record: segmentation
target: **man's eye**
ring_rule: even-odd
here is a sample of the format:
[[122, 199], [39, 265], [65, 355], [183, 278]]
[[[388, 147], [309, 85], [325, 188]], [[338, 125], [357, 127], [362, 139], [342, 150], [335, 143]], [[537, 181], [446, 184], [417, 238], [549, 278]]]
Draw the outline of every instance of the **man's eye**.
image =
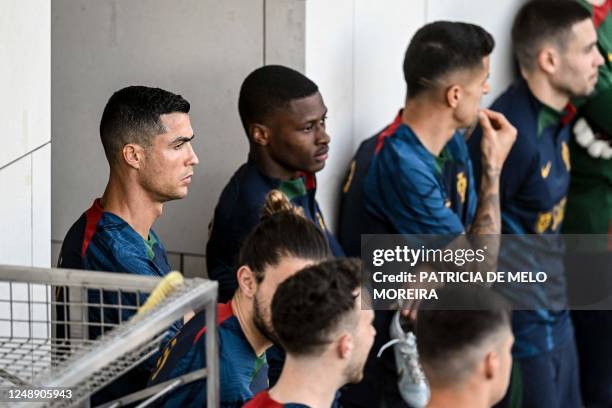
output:
[[303, 131], [308, 132], [312, 131], [314, 127], [314, 125], [312, 124], [311, 124], [307, 125], [307, 126], [303, 128]]
[[182, 149], [182, 148], [184, 145], [184, 143], [181, 143], [179, 144], [175, 146], [174, 145], [174, 150], [178, 150]]

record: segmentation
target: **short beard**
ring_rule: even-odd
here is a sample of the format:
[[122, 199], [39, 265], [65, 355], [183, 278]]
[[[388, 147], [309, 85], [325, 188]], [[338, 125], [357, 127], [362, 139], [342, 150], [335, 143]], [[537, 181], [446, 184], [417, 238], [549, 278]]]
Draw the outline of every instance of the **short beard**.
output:
[[344, 372], [344, 376], [346, 384], [355, 384], [360, 382], [363, 378], [364, 367], [364, 363], [359, 364], [357, 363], [351, 363], [345, 368]]
[[[586, 98], [592, 95], [595, 91], [595, 85], [590, 90], [583, 92], [577, 91], [573, 89], [570, 84], [560, 82], [558, 83], [553, 83], [553, 85], [557, 90], [566, 95], [571, 99], [576, 98]], [[571, 73], [574, 74], [573, 70]]]
[[275, 344], [279, 344], [278, 340], [273, 331], [265, 321], [263, 317], [262, 309], [259, 300], [256, 294], [253, 299], [253, 320], [255, 327], [259, 330], [262, 335]]

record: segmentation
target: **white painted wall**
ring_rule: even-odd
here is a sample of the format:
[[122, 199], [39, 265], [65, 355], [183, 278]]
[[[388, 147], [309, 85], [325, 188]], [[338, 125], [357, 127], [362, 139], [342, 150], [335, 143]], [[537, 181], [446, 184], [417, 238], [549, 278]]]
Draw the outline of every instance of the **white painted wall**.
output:
[[[51, 88], [50, 67], [51, 44], [50, 39], [50, 2], [29, 0], [3, 0], [0, 15], [0, 87], [2, 94], [0, 101], [0, 122], [3, 126], [2, 145], [0, 152], [0, 264], [49, 267], [51, 259], [51, 193], [51, 133], [50, 129], [51, 107], [50, 92]], [[0, 277], [0, 336], [33, 337], [48, 337], [48, 327], [45, 323], [30, 325], [26, 322], [30, 319], [46, 321], [48, 317], [48, 309], [31, 304], [35, 301], [45, 301], [49, 295], [47, 286], [28, 286], [24, 284], [13, 284], [9, 291], [9, 284]]]
[[328, 109], [327, 130], [331, 137], [330, 152], [325, 168], [317, 177], [318, 181], [317, 196], [328, 225], [333, 228], [336, 223], [337, 211], [335, 211], [338, 191], [348, 162], [353, 152], [353, 123], [354, 83], [353, 79], [354, 37], [354, 0], [336, 0], [332, 2], [324, 0], [307, 0], [306, 7], [305, 74], [317, 84]]
[[50, 158], [51, 152], [50, 113], [50, 3], [41, 1], [3, 0], [0, 17], [0, 86], [3, 96], [0, 100], [0, 121], [3, 127], [2, 146], [0, 153], [0, 264], [9, 264], [33, 266], [50, 266]]
[[372, 135], [392, 121], [404, 102], [406, 93], [402, 69], [405, 50], [415, 31], [425, 23], [425, 10], [426, 0], [387, 0], [383, 4], [369, 0], [355, 0], [355, 15], [354, 104], [353, 121], [355, 130], [353, 144], [354, 151], [362, 140]]

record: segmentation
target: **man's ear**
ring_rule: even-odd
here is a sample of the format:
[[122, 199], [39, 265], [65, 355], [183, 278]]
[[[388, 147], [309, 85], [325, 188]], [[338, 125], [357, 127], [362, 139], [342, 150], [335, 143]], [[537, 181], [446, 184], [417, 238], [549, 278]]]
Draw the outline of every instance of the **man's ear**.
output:
[[337, 345], [337, 350], [339, 358], [344, 359], [348, 359], [352, 352], [354, 345], [354, 340], [352, 334], [345, 333], [336, 341]]
[[259, 124], [251, 124], [249, 127], [249, 133], [253, 142], [258, 145], [265, 146], [269, 145], [270, 134], [270, 130], [267, 126]]
[[453, 85], [448, 88], [447, 88], [445, 96], [446, 96], [446, 102], [449, 107], [455, 109], [458, 105], [462, 96], [462, 90], [460, 86], [458, 85]]
[[254, 297], [258, 285], [256, 279], [255, 274], [248, 266], [244, 265], [240, 266], [237, 272], [237, 279], [239, 287], [244, 295], [248, 298]]
[[491, 351], [486, 354], [484, 361], [484, 374], [487, 380], [493, 379], [498, 373], [500, 364], [499, 355], [496, 351]]
[[145, 155], [144, 148], [140, 145], [130, 143], [123, 146], [122, 151], [122, 157], [126, 164], [131, 167], [136, 169], [140, 169]]
[[546, 46], [539, 51], [537, 55], [537, 63], [541, 70], [548, 74], [552, 74], [556, 72], [560, 63], [560, 56], [558, 50], [551, 46]]

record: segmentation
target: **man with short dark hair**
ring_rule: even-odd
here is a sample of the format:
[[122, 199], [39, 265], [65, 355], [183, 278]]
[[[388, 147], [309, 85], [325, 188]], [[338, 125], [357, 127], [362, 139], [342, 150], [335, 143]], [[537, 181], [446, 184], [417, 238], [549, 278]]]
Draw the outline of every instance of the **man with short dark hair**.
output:
[[141, 86], [130, 86], [114, 93], [105, 107], [100, 124], [100, 136], [110, 168], [109, 180], [103, 196], [94, 203], [69, 230], [63, 244], [59, 262], [59, 267], [113, 271], [158, 276], [163, 276], [170, 270], [163, 245], [151, 227], [156, 219], [160, 216], [165, 202], [186, 197], [193, 173], [193, 168], [199, 161], [190, 144], [194, 136], [188, 113], [190, 104], [180, 96], [161, 89]]
[[479, 286], [448, 286], [438, 290], [439, 300], [424, 300], [417, 318], [417, 330], [419, 355], [431, 389], [431, 397], [427, 408], [489, 408], [502, 399], [508, 386], [512, 364], [511, 350], [513, 342], [513, 338], [510, 321], [511, 308], [504, 299], [492, 291]]
[[[482, 95], [488, 92], [489, 63], [495, 40], [481, 27], [471, 24], [439, 21], [426, 25], [417, 31], [407, 49], [404, 61], [404, 74], [407, 87], [406, 103], [393, 122], [381, 132], [364, 142], [358, 150], [344, 186], [340, 229], [342, 242], [351, 256], [360, 255], [359, 234], [437, 234], [460, 235], [465, 232], [478, 236], [500, 234], [499, 175], [507, 154], [514, 140], [516, 131], [501, 114], [478, 108]], [[389, 341], [389, 329], [393, 316], [392, 312], [376, 312], [377, 337], [367, 365], [364, 382], [350, 387], [343, 394], [343, 403], [347, 406], [366, 407], [377, 406], [383, 397], [390, 408], [406, 406], [399, 397], [394, 379], [397, 372], [391, 354], [384, 354], [381, 361], [376, 358], [376, 352]], [[478, 194], [465, 140], [459, 129], [472, 127], [478, 120], [487, 131], [482, 141], [483, 161], [486, 170], [482, 175]], [[424, 404], [427, 398], [424, 382], [419, 374], [401, 370], [400, 382], [414, 390], [403, 390], [403, 398], [412, 400], [414, 404]], [[419, 366], [416, 360], [407, 366], [413, 371]], [[403, 377], [420, 380], [402, 381]]]
[[249, 144], [248, 161], [239, 168], [225, 187], [216, 206], [206, 253], [209, 278], [219, 281], [219, 301], [226, 301], [232, 296], [237, 284], [234, 271], [241, 242], [258, 221], [261, 207], [269, 190], [278, 189], [287, 195], [294, 204], [304, 208], [306, 217], [316, 223], [327, 235], [334, 255], [340, 255], [342, 251], [334, 238], [325, 226], [322, 214], [315, 199], [316, 183], [314, 174], [324, 168], [328, 155], [330, 138], [325, 129], [327, 110], [316, 84], [299, 72], [283, 66], [271, 65], [256, 69], [247, 76], [241, 86], [238, 104], [240, 116]]
[[[574, 126], [574, 138], [570, 139], [571, 175], [565, 218], [562, 229], [562, 234], [599, 234], [599, 240], [581, 241], [586, 243], [572, 250], [573, 254], [566, 256], [566, 266], [571, 277], [571, 270], [576, 270], [577, 279], [583, 280], [582, 266], [588, 264], [598, 289], [610, 294], [611, 284], [602, 284], [612, 262], [612, 117], [611, 113], [612, 101], [612, 0], [576, 0], [589, 11], [598, 35], [598, 48], [606, 62], [599, 69], [599, 78], [594, 92], [577, 111], [580, 117]], [[580, 370], [580, 379], [583, 402], [586, 407], [612, 406], [612, 352], [612, 312], [608, 310], [581, 310], [572, 312], [572, 321], [574, 325]], [[572, 279], [568, 276], [568, 286], [572, 285]]]
[[[598, 67], [604, 62], [597, 49], [597, 36], [588, 11], [575, 1], [534, 0], [525, 4], [517, 14], [512, 29], [513, 44], [522, 77], [497, 98], [490, 108], [502, 112], [518, 130], [517, 141], [510, 152], [501, 177], [502, 232], [506, 234], [545, 234], [552, 239], [541, 240], [529, 237], [529, 250], [509, 251], [510, 247], [501, 247], [499, 271], [545, 271], [548, 275], [547, 283], [539, 288], [529, 301], [544, 299], [544, 305], [533, 306], [528, 310], [515, 311], [512, 320], [516, 341], [513, 351], [517, 379], [522, 377], [522, 385], [509, 392], [522, 392], [525, 407], [581, 407], [575, 345], [572, 323], [565, 307], [565, 280], [563, 264], [563, 241], [555, 238], [562, 226], [570, 177], [569, 137], [575, 108], [570, 104], [571, 98], [589, 95], [594, 89], [598, 76]], [[481, 153], [478, 147], [482, 134], [478, 129], [469, 143], [476, 174], [480, 172]]]
[[[161, 214], [165, 202], [185, 197], [198, 159], [191, 145], [194, 135], [188, 113], [191, 106], [183, 97], [161, 89], [138, 86], [130, 86], [114, 93], [106, 104], [100, 124], [100, 136], [110, 168], [109, 180], [104, 193], [72, 226], [64, 239], [58, 263], [58, 267], [127, 273], [163, 277], [171, 270], [164, 246], [151, 226]], [[145, 385], [151, 367], [144, 364], [132, 371], [130, 377], [116, 382], [98, 394], [103, 400], [93, 397], [92, 402], [99, 403], [137, 390]], [[117, 309], [105, 308], [102, 317], [99, 308], [89, 308], [89, 338], [95, 338], [120, 321]], [[101, 300], [100, 292], [91, 290], [88, 295], [89, 303], [120, 304], [126, 306], [137, 306], [145, 301], [145, 295], [138, 299], [131, 295], [123, 295], [119, 300], [115, 294], [104, 292]], [[134, 312], [123, 307], [121, 313], [121, 321], [127, 321]], [[178, 330], [175, 324], [171, 334]], [[111, 324], [104, 328], [103, 323]]]
[[[206, 251], [209, 278], [219, 281], [219, 301], [224, 302], [231, 297], [237, 286], [235, 271], [240, 244], [257, 223], [266, 194], [273, 189], [278, 189], [288, 197], [294, 205], [303, 208], [305, 216], [312, 221], [325, 233], [334, 256], [344, 255], [342, 249], [324, 223], [324, 219], [315, 197], [316, 189], [315, 173], [322, 170], [328, 157], [330, 138], [325, 129], [327, 110], [316, 84], [299, 72], [283, 66], [271, 65], [256, 69], [247, 76], [242, 84], [238, 103], [240, 116], [249, 142], [249, 153], [247, 162], [238, 169], [223, 190], [216, 206]], [[270, 379], [273, 384], [280, 374], [283, 359], [281, 351], [276, 347], [267, 353], [270, 366]]]
[[344, 259], [323, 262], [306, 268], [279, 285], [272, 302], [272, 322], [275, 334], [288, 355], [281, 376], [274, 387], [255, 396], [246, 408], [274, 408], [283, 406], [292, 408], [327, 407], [332, 405], [337, 390], [345, 384], [359, 382], [363, 375], [363, 368], [374, 338], [375, 331], [372, 325], [373, 311], [362, 307], [360, 280], [360, 261]]

